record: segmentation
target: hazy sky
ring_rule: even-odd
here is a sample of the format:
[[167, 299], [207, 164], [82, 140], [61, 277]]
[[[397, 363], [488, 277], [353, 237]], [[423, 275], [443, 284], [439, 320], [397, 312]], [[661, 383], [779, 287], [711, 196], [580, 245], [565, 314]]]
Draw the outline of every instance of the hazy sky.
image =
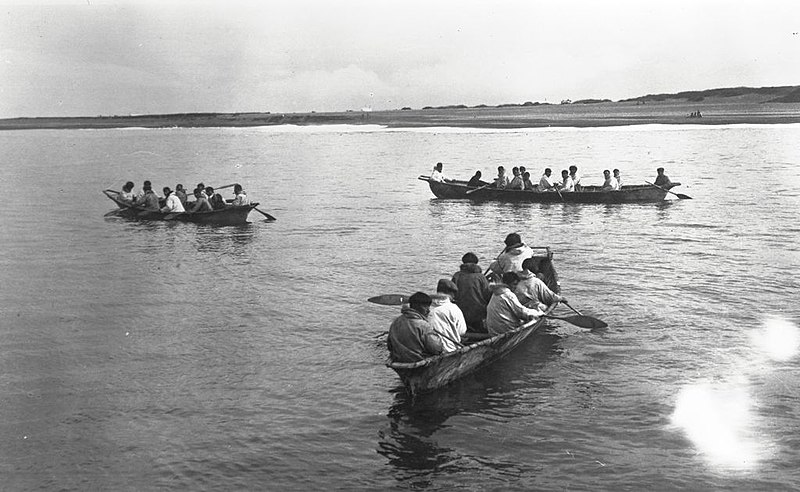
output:
[[371, 105], [375, 110], [456, 104], [477, 105], [593, 98], [623, 99], [647, 94], [739, 86], [800, 85], [800, 1], [624, 0], [361, 1], [345, 0], [216, 1], [0, 0], [0, 118], [24, 116], [71, 116], [187, 112], [282, 112], [339, 111]]

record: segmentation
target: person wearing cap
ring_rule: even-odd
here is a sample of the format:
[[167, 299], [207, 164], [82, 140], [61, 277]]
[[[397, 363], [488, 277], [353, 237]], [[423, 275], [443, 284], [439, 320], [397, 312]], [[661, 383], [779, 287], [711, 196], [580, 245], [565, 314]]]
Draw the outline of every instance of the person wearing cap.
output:
[[506, 272], [522, 272], [522, 262], [526, 259], [534, 255], [533, 250], [522, 242], [520, 235], [517, 233], [509, 233], [504, 241], [506, 246], [497, 259], [490, 264], [489, 268], [495, 275], [501, 275]]
[[458, 306], [452, 302], [459, 291], [455, 283], [448, 279], [439, 279], [437, 286], [437, 293], [431, 297], [432, 301], [429, 315], [428, 316], [429, 322], [434, 331], [440, 335], [444, 351], [448, 352], [457, 350], [461, 342], [461, 337], [467, 330], [467, 325], [462, 312]]
[[442, 162], [438, 162], [434, 167], [432, 172], [430, 176], [431, 181], [443, 182], [448, 179], [442, 174], [443, 166]]
[[390, 326], [387, 343], [391, 360], [395, 362], [415, 362], [442, 353], [443, 347], [441, 338], [433, 329], [427, 319], [432, 300], [426, 293], [416, 292], [409, 299], [409, 304], [402, 307], [400, 316], [395, 319]]
[[152, 188], [148, 181], [146, 180], [142, 190], [144, 194], [141, 199], [137, 199], [137, 204], [141, 206], [144, 210], [159, 211], [160, 209], [159, 198], [152, 190]]
[[161, 212], [166, 213], [182, 213], [186, 211], [178, 196], [168, 187], [164, 187], [163, 191], [165, 198], [165, 206], [160, 209]]
[[516, 328], [522, 323], [543, 315], [542, 311], [538, 309], [532, 309], [522, 305], [514, 292], [519, 282], [519, 276], [514, 272], [505, 272], [502, 277], [502, 283], [492, 285], [493, 295], [487, 306], [487, 313], [486, 326], [489, 334], [494, 335], [505, 333]]
[[478, 258], [472, 251], [463, 255], [459, 271], [453, 275], [452, 280], [458, 289], [455, 298], [456, 304], [463, 313], [469, 331], [486, 333], [484, 323], [486, 316], [486, 307], [492, 295], [488, 281], [478, 264]]
[[567, 299], [552, 291], [536, 274], [538, 270], [535, 258], [529, 258], [522, 262], [523, 271], [518, 274], [519, 282], [514, 290], [514, 292], [521, 304], [527, 307], [538, 309], [544, 311], [548, 306], [557, 302], [565, 301]]
[[250, 201], [246, 194], [241, 185], [237, 183], [234, 185], [233, 192], [235, 197], [231, 203], [232, 206], [245, 206], [250, 205]]
[[670, 188], [672, 184], [671, 180], [664, 174], [664, 168], [660, 166], [657, 170], [657, 177], [655, 178], [654, 185], [664, 187]]

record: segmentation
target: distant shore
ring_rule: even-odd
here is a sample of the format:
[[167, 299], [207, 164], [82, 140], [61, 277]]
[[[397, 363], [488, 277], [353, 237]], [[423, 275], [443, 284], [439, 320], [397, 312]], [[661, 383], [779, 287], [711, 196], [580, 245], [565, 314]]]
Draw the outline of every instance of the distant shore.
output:
[[409, 109], [384, 111], [364, 111], [289, 113], [212, 113], [79, 117], [47, 117], [0, 119], [0, 130], [67, 129], [159, 128], [246, 127], [285, 125], [311, 126], [316, 125], [377, 125], [392, 128], [448, 127], [506, 129], [557, 127], [601, 127], [652, 124], [680, 125], [779, 124], [800, 123], [800, 103], [770, 103], [714, 98], [699, 102], [677, 101], [665, 101], [645, 103], [633, 101], [586, 104], [544, 104], [531, 106]]

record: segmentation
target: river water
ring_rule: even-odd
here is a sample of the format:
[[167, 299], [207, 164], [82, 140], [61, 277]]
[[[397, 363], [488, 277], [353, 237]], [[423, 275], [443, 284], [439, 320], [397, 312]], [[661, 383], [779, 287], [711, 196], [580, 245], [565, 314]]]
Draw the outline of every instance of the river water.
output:
[[[7, 490], [644, 490], [797, 490], [800, 486], [799, 266], [800, 125], [692, 127], [687, 125], [592, 129], [481, 130], [455, 129], [386, 130], [374, 127], [25, 131], [0, 132], [0, 178], [6, 195], [0, 214], [0, 475]], [[556, 321], [500, 362], [454, 386], [411, 402], [386, 361], [384, 334], [398, 309], [365, 302], [372, 295], [434, 289], [437, 280], [455, 272], [465, 251], [475, 251], [484, 266], [500, 251], [506, 233], [518, 230], [528, 244], [551, 246], [564, 293], [577, 309], [608, 322], [609, 328], [590, 332]], [[659, 166], [692, 198], [642, 205], [498, 204], [435, 200], [420, 176], [439, 160], [447, 176], [467, 178], [478, 169], [490, 177], [497, 165], [525, 165], [537, 178], [544, 167], [580, 166], [584, 184], [601, 184], [603, 169], [620, 168], [625, 184], [652, 181]], [[144, 223], [102, 216], [114, 207], [99, 191], [147, 179], [161, 186], [240, 183], [278, 221], [268, 222], [254, 211], [245, 227], [212, 227], [181, 223]]]

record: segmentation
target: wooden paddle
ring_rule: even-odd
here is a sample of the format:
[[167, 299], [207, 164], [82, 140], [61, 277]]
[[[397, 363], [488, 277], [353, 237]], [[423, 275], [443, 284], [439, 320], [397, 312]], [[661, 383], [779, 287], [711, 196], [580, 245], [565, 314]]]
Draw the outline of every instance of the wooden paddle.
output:
[[[555, 319], [564, 321], [579, 327], [592, 329], [599, 328], [604, 328], [608, 326], [605, 322], [596, 318], [590, 316], [580, 315], [561, 317], [549, 315], [544, 315], [545, 318]], [[375, 296], [368, 299], [369, 302], [384, 305], [401, 305], [409, 300], [409, 296], [398, 294], [385, 294], [383, 295]]]
[[660, 189], [668, 193], [670, 193], [676, 196], [680, 199], [691, 199], [693, 198], [689, 196], [684, 194], [675, 193], [667, 189], [649, 182], [645, 181], [645, 183], [652, 186]]
[[484, 185], [477, 188], [466, 191], [466, 194], [470, 194], [477, 191], [484, 189], [490, 186], [491, 186], [492, 182], [488, 184]]
[[262, 211], [255, 207], [253, 209], [265, 216], [268, 220], [272, 221], [276, 221], [277, 219], [273, 216], [267, 213]]

